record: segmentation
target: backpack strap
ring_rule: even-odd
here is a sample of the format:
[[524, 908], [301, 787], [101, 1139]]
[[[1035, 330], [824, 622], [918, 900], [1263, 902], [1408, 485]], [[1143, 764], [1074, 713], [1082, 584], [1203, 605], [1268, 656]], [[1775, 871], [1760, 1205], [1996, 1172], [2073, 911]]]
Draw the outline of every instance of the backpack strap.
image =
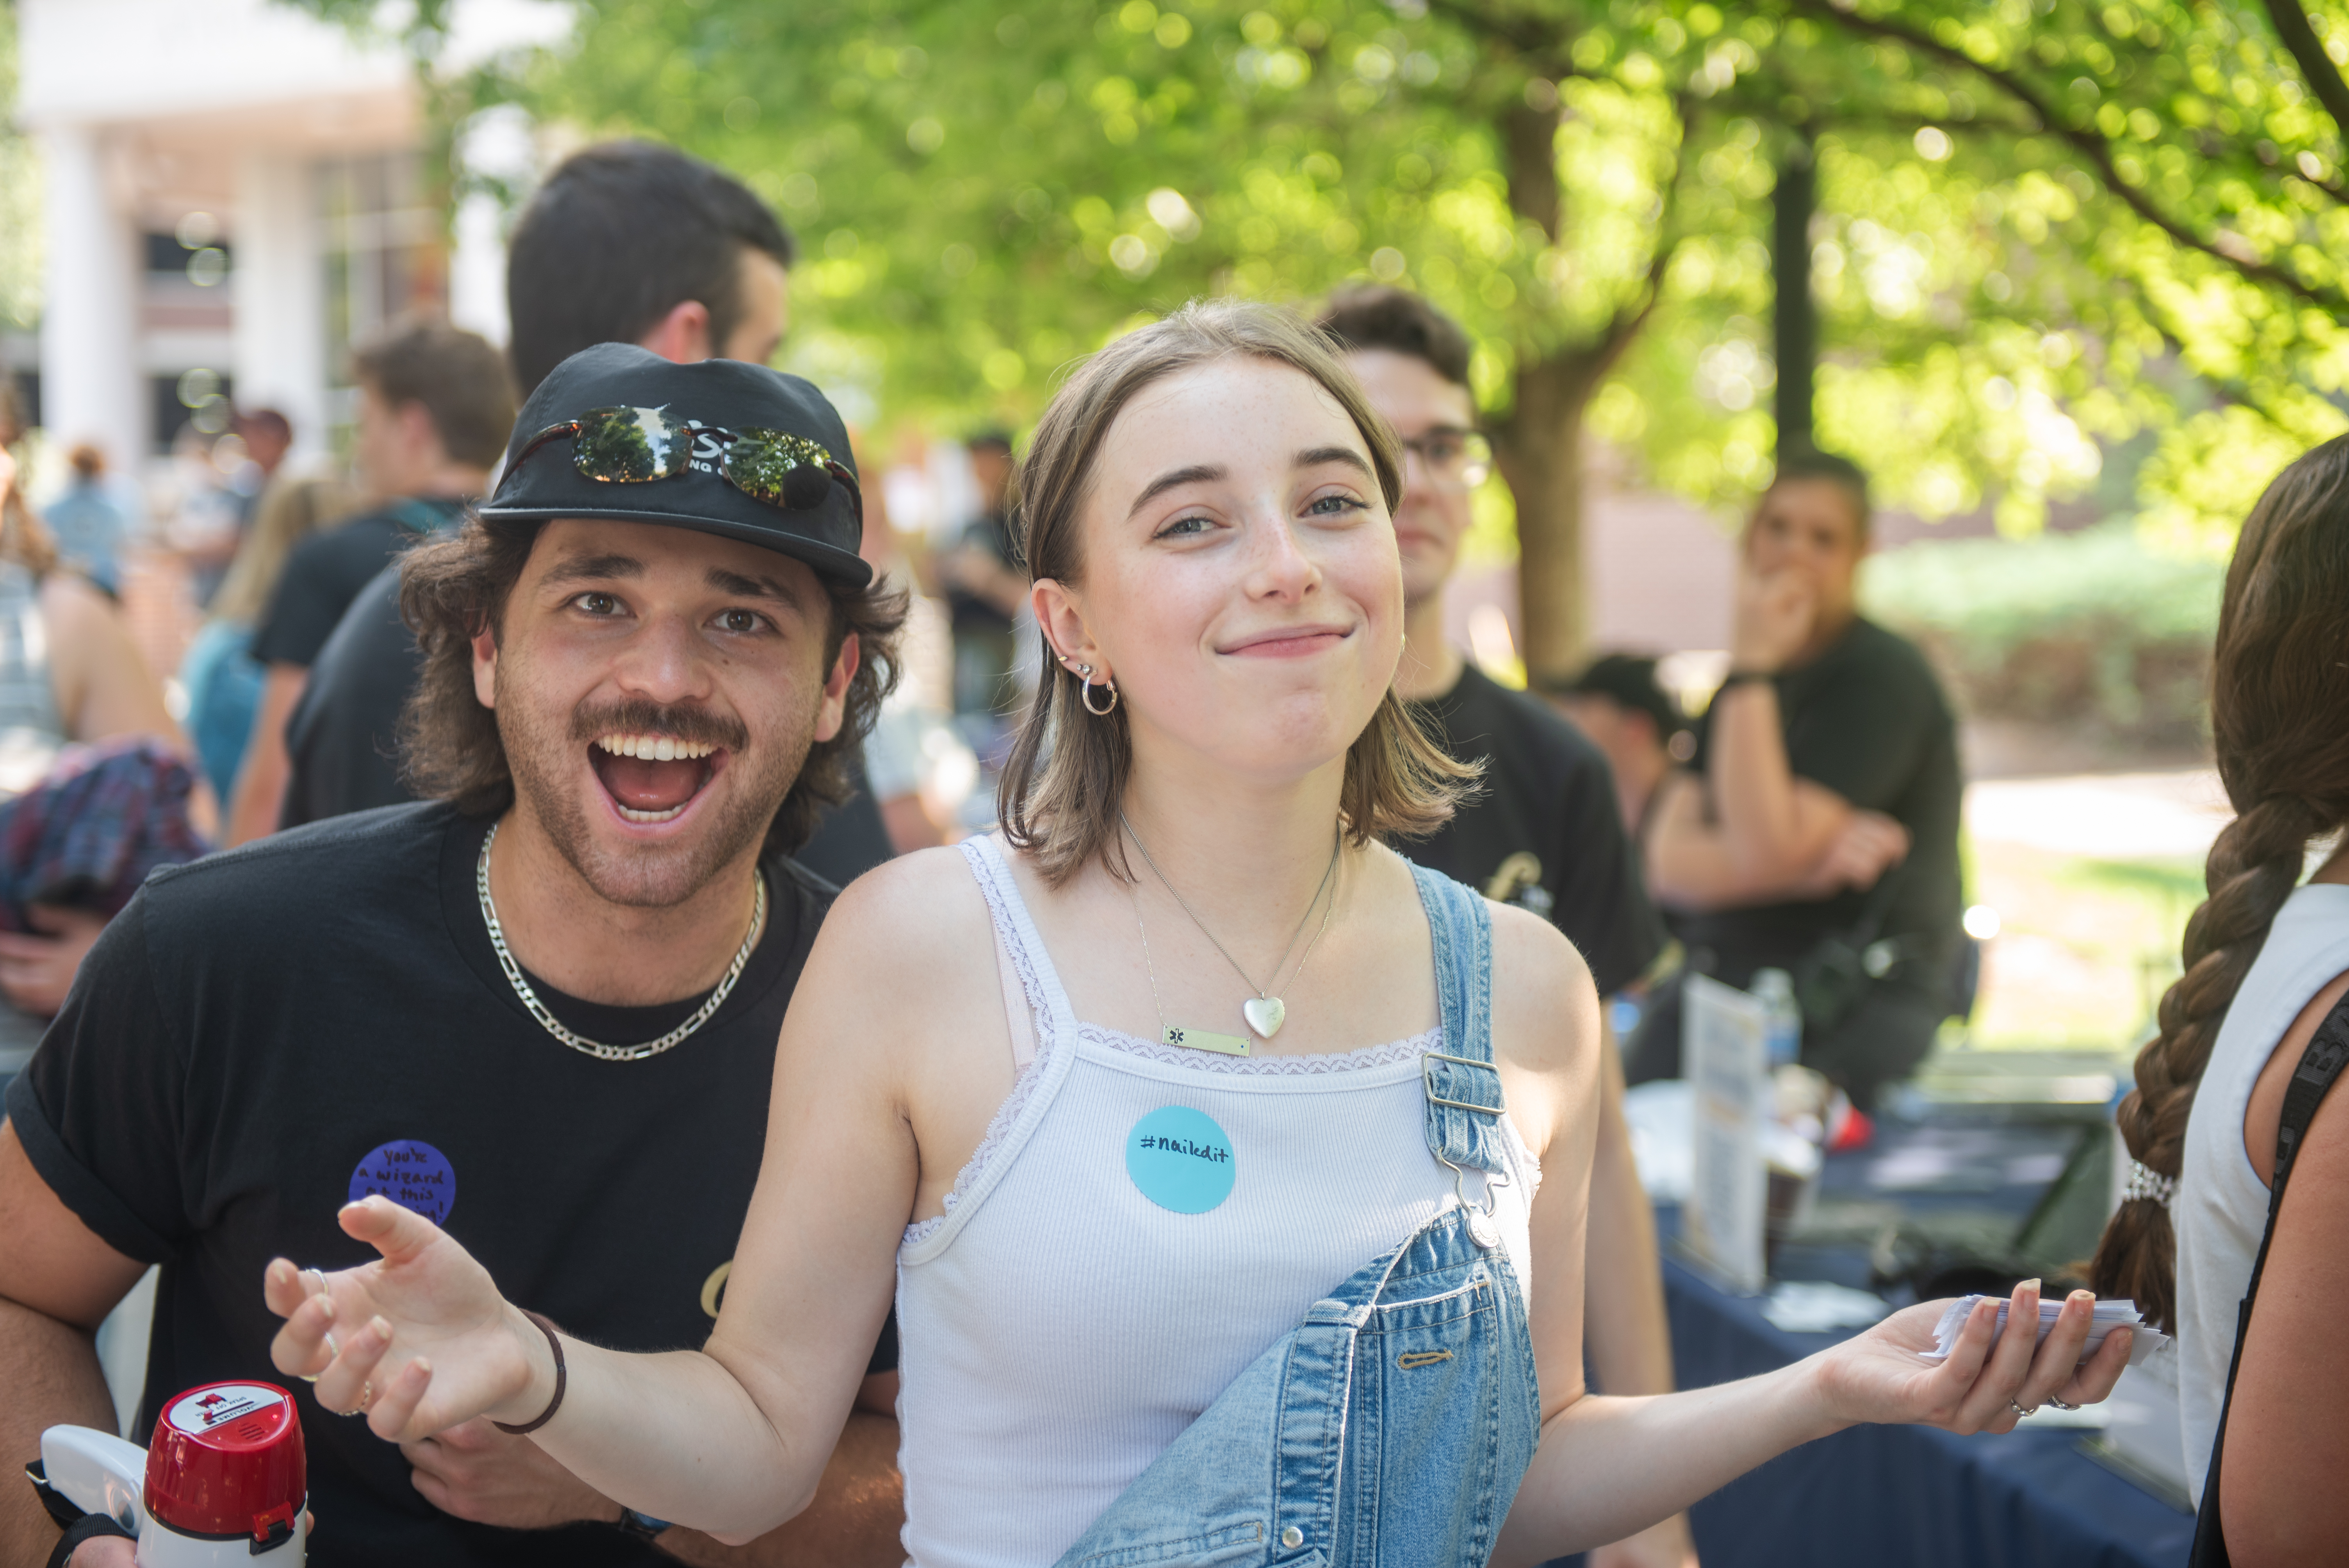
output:
[[2189, 1568], [2229, 1568], [2230, 1561], [2223, 1538], [2219, 1488], [2226, 1430], [2248, 1328], [2294, 1161], [2321, 1104], [2349, 1062], [2349, 997], [2344, 997], [2318, 1026], [2288, 1086], [2281, 1119], [2267, 1222], [2239, 1314], [2237, 1333], [2226, 1384], [2226, 1393], [2206, 1478]]

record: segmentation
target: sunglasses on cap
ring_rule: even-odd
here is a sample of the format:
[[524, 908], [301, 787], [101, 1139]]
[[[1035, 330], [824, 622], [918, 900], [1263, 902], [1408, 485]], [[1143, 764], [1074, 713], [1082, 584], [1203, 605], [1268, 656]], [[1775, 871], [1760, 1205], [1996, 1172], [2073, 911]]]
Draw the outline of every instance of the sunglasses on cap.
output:
[[845, 488], [859, 516], [862, 511], [861, 490], [853, 473], [815, 440], [771, 429], [730, 430], [692, 420], [672, 421], [663, 408], [610, 407], [593, 409], [539, 432], [516, 456], [509, 470], [517, 470], [542, 445], [564, 437], [574, 438], [573, 467], [585, 479], [603, 483], [631, 484], [676, 478], [694, 469], [715, 472], [746, 495], [779, 508], [807, 511], [823, 505], [832, 480]]

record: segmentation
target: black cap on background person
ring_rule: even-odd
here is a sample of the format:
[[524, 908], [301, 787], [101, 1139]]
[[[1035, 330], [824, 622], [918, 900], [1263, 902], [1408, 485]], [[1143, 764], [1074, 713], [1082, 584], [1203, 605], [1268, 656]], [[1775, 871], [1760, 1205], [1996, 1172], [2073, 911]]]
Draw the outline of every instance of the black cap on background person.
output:
[[1678, 704], [1659, 680], [1656, 658], [1619, 653], [1600, 655], [1569, 679], [1541, 683], [1540, 693], [1605, 753], [1614, 777], [1618, 803], [1628, 831], [1637, 840], [1642, 838], [1657, 788], [1675, 765], [1687, 763], [1694, 755], [1693, 736]]

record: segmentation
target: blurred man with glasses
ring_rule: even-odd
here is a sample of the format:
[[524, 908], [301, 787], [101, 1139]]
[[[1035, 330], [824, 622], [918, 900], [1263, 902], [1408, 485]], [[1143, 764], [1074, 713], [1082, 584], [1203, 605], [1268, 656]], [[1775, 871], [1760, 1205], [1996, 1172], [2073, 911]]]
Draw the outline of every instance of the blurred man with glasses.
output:
[[[1435, 836], [1406, 847], [1412, 857], [1502, 902], [1517, 903], [1551, 920], [1580, 950], [1603, 996], [1644, 976], [1661, 951], [1665, 938], [1620, 820], [1608, 760], [1595, 746], [1541, 700], [1501, 686], [1466, 660], [1445, 634], [1444, 592], [1472, 520], [1472, 492], [1492, 475], [1491, 446], [1479, 430], [1468, 372], [1472, 348], [1463, 328], [1413, 293], [1369, 285], [1333, 296], [1319, 318], [1407, 451], [1405, 485], [1394, 519], [1406, 597], [1405, 649], [1394, 686], [1456, 758], [1484, 763], [1482, 789]], [[1586, 1304], [1588, 1360], [1603, 1393], [1624, 1396], [1671, 1391], [1673, 1382], [1652, 1219], [1638, 1179], [1621, 1112], [1621, 1067], [1611, 1051], [1589, 1211]], [[1684, 1515], [1591, 1554], [1593, 1568], [1682, 1568], [1695, 1561]]]

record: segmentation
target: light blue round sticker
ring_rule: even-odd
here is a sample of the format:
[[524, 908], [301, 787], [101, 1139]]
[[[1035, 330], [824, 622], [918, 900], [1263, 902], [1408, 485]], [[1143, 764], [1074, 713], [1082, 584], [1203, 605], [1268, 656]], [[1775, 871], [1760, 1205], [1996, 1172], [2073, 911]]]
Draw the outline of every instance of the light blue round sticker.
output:
[[1174, 1212], [1190, 1214], [1207, 1212], [1221, 1204], [1232, 1191], [1236, 1175], [1232, 1140], [1217, 1122], [1203, 1112], [1188, 1107], [1167, 1106], [1148, 1113], [1135, 1124], [1128, 1138], [1125, 1157], [1128, 1172], [1138, 1191], [1156, 1204]]

